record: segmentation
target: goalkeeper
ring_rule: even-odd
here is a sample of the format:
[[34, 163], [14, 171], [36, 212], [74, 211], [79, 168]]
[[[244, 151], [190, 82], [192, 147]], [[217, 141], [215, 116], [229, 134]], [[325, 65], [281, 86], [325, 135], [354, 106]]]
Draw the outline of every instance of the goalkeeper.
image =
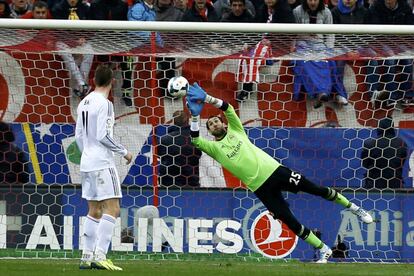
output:
[[[283, 221], [293, 232], [307, 243], [320, 250], [320, 258], [317, 263], [326, 263], [333, 251], [325, 244], [308, 228], [300, 223], [291, 212], [282, 194], [282, 190], [296, 193], [300, 191], [319, 196], [343, 206], [351, 211], [366, 223], [372, 223], [373, 219], [365, 210], [351, 202], [341, 194], [332, 188], [315, 185], [300, 174], [295, 172], [284, 166], [250, 142], [241, 122], [232, 106], [226, 102], [208, 95], [196, 82], [189, 90], [187, 94], [187, 105], [192, 114], [191, 129], [192, 143], [198, 148], [213, 158], [240, 180], [259, 198], [267, 209], [273, 214], [274, 218]], [[199, 127], [200, 115], [205, 103], [209, 103], [223, 111], [228, 121], [228, 127], [226, 128], [220, 116], [211, 116], [206, 123], [209, 133], [215, 137], [215, 141], [207, 140], [199, 136]]]

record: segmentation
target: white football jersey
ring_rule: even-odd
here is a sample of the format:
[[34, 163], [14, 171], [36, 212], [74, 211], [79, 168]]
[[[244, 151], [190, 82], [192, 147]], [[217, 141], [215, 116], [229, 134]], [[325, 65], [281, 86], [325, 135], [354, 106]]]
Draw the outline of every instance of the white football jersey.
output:
[[82, 153], [80, 167], [80, 172], [88, 172], [115, 167], [114, 156], [114, 152], [118, 153], [124, 156], [127, 154], [127, 150], [120, 144], [113, 140], [113, 128], [115, 120], [113, 106], [112, 102], [107, 99], [100, 93], [96, 92], [92, 92], [85, 97], [79, 104], [77, 111], [76, 134], [76, 141], [80, 150]]

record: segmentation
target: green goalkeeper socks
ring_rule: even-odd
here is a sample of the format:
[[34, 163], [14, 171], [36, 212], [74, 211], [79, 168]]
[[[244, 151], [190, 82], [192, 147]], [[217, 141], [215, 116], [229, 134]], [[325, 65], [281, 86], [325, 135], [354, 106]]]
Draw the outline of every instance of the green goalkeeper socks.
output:
[[335, 203], [337, 203], [347, 208], [348, 208], [352, 205], [351, 204], [348, 199], [341, 194], [339, 193], [337, 193], [337, 196], [335, 200]]
[[324, 244], [311, 230], [310, 233], [306, 239], [304, 239], [304, 241], [316, 248], [319, 249], [323, 247]]

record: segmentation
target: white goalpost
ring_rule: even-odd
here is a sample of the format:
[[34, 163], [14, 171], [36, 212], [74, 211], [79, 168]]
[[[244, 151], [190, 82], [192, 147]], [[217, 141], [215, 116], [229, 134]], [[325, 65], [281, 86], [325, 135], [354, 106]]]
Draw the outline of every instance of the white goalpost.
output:
[[25, 29], [54, 29], [89, 30], [135, 31], [149, 31], [172, 32], [217, 32], [221, 33], [226, 32], [261, 33], [289, 33], [302, 34], [306, 33], [337, 34], [356, 34], [371, 35], [375, 34], [400, 35], [412, 35], [414, 30], [413, 26], [407, 25], [398, 25], [398, 27], [394, 25], [356, 25], [304, 24], [284, 24], [240, 23], [236, 24], [232, 23], [198, 22], [186, 22], [128, 21], [110, 21], [88, 20], [73, 21], [63, 20], [55, 20], [51, 19], [45, 20], [27, 19], [21, 20], [0, 19], [0, 28]]

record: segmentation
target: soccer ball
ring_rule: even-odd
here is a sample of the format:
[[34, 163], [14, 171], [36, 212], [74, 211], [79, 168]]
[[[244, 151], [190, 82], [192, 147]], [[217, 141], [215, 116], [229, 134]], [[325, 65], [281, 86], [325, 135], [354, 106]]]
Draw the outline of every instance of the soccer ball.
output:
[[175, 98], [180, 98], [185, 96], [186, 95], [189, 88], [189, 83], [187, 79], [181, 76], [177, 76], [179, 77], [174, 77], [169, 80], [168, 85], [168, 91], [171, 96]]

